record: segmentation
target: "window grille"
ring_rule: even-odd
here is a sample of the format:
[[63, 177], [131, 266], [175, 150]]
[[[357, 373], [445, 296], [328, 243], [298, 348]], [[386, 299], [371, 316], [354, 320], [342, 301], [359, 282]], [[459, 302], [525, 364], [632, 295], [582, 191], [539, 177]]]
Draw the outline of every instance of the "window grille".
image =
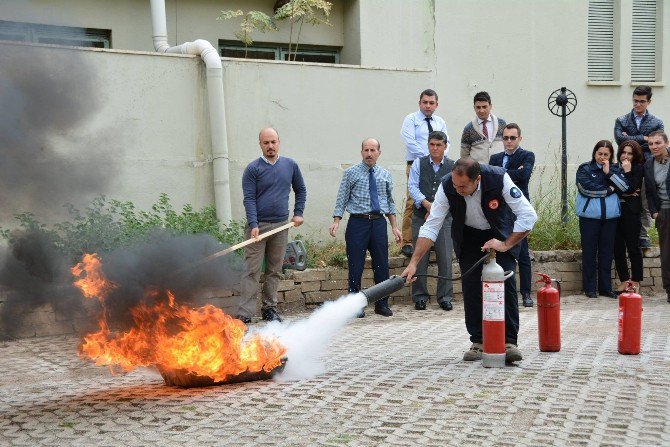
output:
[[657, 51], [658, 33], [661, 28], [659, 26], [659, 6], [657, 0], [633, 0], [632, 13], [632, 35], [631, 58], [631, 81], [636, 82], [652, 82], [657, 81], [657, 58], [661, 56]]
[[588, 79], [591, 81], [611, 81], [615, 80], [615, 0], [590, 0], [588, 12]]

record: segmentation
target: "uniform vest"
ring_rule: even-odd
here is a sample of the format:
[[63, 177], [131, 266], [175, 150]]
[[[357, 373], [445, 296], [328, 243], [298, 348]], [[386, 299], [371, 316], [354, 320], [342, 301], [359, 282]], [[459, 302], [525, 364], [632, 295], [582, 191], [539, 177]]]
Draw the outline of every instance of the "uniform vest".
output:
[[[450, 173], [454, 163], [452, 160], [445, 158], [443, 163], [436, 173], [434, 170], [430, 162], [431, 158], [430, 155], [419, 158], [420, 166], [419, 185], [419, 189], [428, 201], [432, 203], [434, 201], [435, 195], [440, 185], [441, 180]], [[423, 206], [418, 207], [414, 206], [414, 214], [423, 219], [425, 219], [427, 211]]]
[[[502, 193], [503, 185], [503, 179], [505, 171], [503, 168], [482, 164], [480, 185], [481, 191], [481, 206], [485, 217], [490, 226], [495, 239], [505, 241], [513, 231], [514, 221], [514, 215], [505, 200]], [[457, 192], [453, 185], [450, 174], [441, 182], [449, 203], [450, 211], [453, 218], [452, 227], [452, 238], [456, 255], [460, 258], [463, 240], [463, 232], [465, 224], [466, 204], [464, 197]], [[518, 244], [510, 250], [514, 257], [518, 258], [520, 248]]]

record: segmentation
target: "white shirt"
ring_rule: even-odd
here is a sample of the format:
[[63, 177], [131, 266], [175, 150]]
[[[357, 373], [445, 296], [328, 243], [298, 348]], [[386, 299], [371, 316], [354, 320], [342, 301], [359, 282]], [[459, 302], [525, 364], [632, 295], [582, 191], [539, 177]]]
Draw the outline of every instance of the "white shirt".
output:
[[[401, 130], [401, 135], [406, 147], [406, 160], [411, 161], [429, 154], [428, 147], [428, 137], [429, 131], [425, 116], [420, 110], [406, 116], [403, 122]], [[447, 153], [449, 148], [450, 142], [445, 121], [437, 115], [433, 114], [430, 119], [431, 125], [433, 131], [441, 131], [447, 134]]]
[[[519, 193], [519, 197], [515, 198], [509, 193], [512, 188], [518, 189], [506, 172], [503, 178], [503, 185], [502, 194], [505, 201], [517, 218], [514, 223], [513, 232], [531, 231], [537, 219], [537, 214], [530, 203], [523, 194]], [[435, 241], [442, 226], [444, 220], [449, 210], [449, 203], [442, 185], [440, 184], [428, 218], [419, 231], [419, 237], [424, 237]], [[491, 229], [481, 207], [481, 181], [476, 190], [472, 195], [464, 197], [466, 204], [466, 210], [465, 225], [482, 230]]]
[[[489, 115], [487, 119], [486, 127], [488, 132], [488, 141], [492, 141], [494, 136], [493, 133], [493, 127], [491, 115]], [[481, 127], [484, 121], [478, 117], [477, 118], [478, 122], [480, 126]]]

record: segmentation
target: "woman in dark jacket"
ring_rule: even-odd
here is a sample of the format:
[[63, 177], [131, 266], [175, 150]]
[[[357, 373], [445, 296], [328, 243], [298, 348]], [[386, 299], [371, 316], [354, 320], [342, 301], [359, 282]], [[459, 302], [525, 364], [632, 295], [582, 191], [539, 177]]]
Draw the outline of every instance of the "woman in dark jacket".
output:
[[[629, 187], [624, 174], [618, 166], [612, 164], [614, 156], [614, 150], [610, 141], [602, 140], [595, 145], [592, 154], [592, 160], [579, 166], [576, 176], [578, 191], [587, 201], [583, 211], [591, 204], [591, 209], [596, 208], [597, 217], [579, 217], [579, 221], [582, 249], [582, 271], [583, 289], [586, 296], [590, 298], [597, 298], [596, 287], [600, 295], [614, 298], [618, 295], [613, 293], [611, 283], [611, 271], [617, 223], [620, 208], [617, 200], [606, 200], [607, 197], [617, 193], [629, 193]], [[607, 203], [613, 205], [616, 209], [607, 209]]]
[[[614, 250], [615, 264], [618, 276], [621, 282], [617, 290], [619, 293], [625, 290], [627, 281], [631, 279], [635, 287], [639, 290], [639, 284], [643, 279], [643, 258], [640, 245], [639, 235], [641, 227], [641, 218], [642, 204], [640, 192], [644, 175], [644, 165], [645, 159], [640, 144], [634, 141], [625, 141], [619, 147], [617, 155], [620, 166], [629, 185], [629, 193], [620, 193], [621, 214], [618, 220]], [[630, 260], [632, 276], [629, 273], [626, 256], [626, 251]]]

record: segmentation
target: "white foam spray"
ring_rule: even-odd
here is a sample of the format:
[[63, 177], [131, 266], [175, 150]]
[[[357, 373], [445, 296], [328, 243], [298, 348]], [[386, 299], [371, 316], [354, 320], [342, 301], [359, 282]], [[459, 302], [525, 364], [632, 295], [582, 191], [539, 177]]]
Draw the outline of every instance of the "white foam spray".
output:
[[261, 334], [277, 337], [287, 348], [287, 361], [283, 372], [275, 376], [275, 380], [284, 381], [300, 380], [313, 377], [324, 372], [325, 368], [319, 357], [323, 355], [333, 337], [367, 305], [367, 298], [361, 292], [344, 296], [335, 301], [325, 303], [307, 318], [289, 323], [272, 323], [260, 330]]

